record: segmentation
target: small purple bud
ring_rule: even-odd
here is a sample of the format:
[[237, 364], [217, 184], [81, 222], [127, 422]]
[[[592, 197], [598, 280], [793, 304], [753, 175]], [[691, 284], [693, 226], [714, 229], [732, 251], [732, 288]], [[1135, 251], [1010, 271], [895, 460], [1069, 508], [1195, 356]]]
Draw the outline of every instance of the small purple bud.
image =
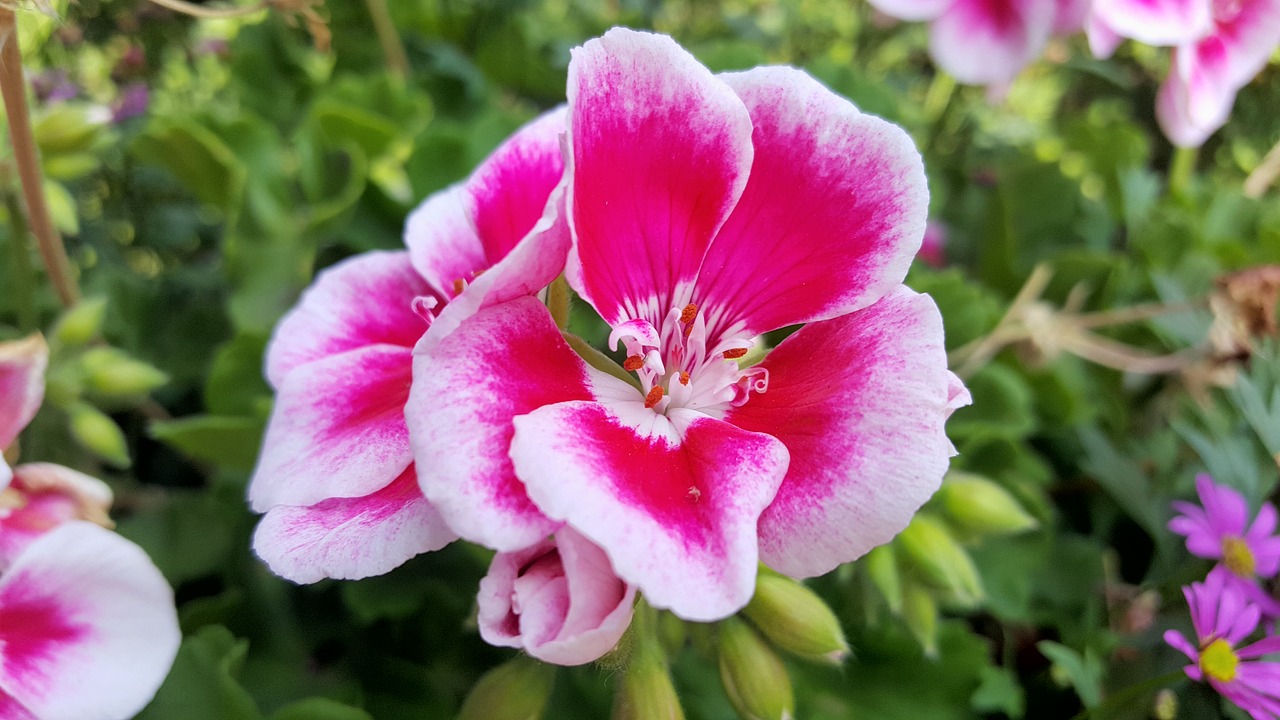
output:
[[79, 89], [69, 78], [65, 70], [47, 70], [36, 74], [30, 79], [33, 89], [38, 99], [47, 104], [57, 103], [75, 98], [79, 93]]
[[119, 96], [112, 106], [112, 122], [118, 124], [135, 117], [145, 114], [149, 103], [149, 91], [146, 85], [142, 83], [130, 83], [122, 88]]

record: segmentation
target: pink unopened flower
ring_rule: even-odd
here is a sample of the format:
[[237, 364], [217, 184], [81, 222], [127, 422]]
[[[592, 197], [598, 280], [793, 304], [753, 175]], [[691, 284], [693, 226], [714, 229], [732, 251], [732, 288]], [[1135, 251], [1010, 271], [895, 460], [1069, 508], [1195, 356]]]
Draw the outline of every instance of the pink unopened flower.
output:
[[[433, 325], [415, 357], [414, 385], [406, 411], [417, 462], [434, 472], [422, 475], [423, 490], [461, 535], [506, 552], [522, 551], [565, 523], [603, 549], [618, 577], [642, 591], [650, 603], [692, 620], [720, 619], [742, 607], [752, 595], [758, 559], [791, 575], [821, 574], [892, 538], [938, 486], [953, 450], [943, 431], [944, 419], [968, 395], [946, 368], [940, 315], [931, 300], [900, 285], [925, 229], [926, 187], [919, 155], [902, 130], [858, 110], [797, 69], [774, 67], [716, 77], [667, 37], [616, 29], [574, 51], [569, 70], [568, 209], [574, 244], [565, 275], [612, 328], [611, 345], [624, 345], [632, 384], [586, 364], [569, 347], [543, 304], [529, 297], [483, 309], [446, 335]], [[753, 367], [738, 364], [767, 330], [809, 322]]]
[[631, 622], [635, 590], [615, 576], [605, 552], [566, 526], [558, 530], [555, 536], [526, 549], [510, 553], [499, 553], [494, 557], [488, 574], [481, 582], [478, 600], [480, 634], [492, 645], [521, 648], [537, 659], [561, 665], [577, 665], [596, 660], [615, 646]]
[[[140, 547], [80, 517], [106, 522], [105, 511], [111, 495], [102, 483], [60, 466], [35, 463], [2, 468], [6, 474], [0, 487], [0, 719], [9, 720], [81, 719], [86, 720], [123, 720], [134, 716], [153, 697], [173, 662], [181, 638], [171, 588]], [[43, 373], [47, 363], [47, 346], [38, 336], [0, 344], [0, 446], [8, 446], [37, 410], [44, 392]]]
[[403, 414], [411, 380], [413, 348], [429, 325], [449, 327], [478, 308], [543, 288], [561, 271], [570, 240], [554, 211], [544, 218], [544, 209], [563, 172], [559, 140], [565, 113], [554, 110], [524, 127], [492, 154], [467, 181], [429, 197], [410, 217], [406, 231], [407, 252], [369, 252], [326, 270], [278, 326], [268, 348], [265, 373], [278, 394], [248, 495], [255, 510], [266, 513], [256, 532], [254, 548], [276, 573], [298, 582], [313, 582], [325, 577], [353, 579], [385, 573], [417, 554], [442, 547], [457, 537], [418, 489], [418, 473], [433, 468], [414, 465]]
[[1277, 523], [1277, 510], [1269, 503], [1264, 503], [1251, 525], [1246, 501], [1239, 492], [1214, 482], [1207, 474], [1197, 475], [1196, 486], [1201, 506], [1179, 500], [1172, 505], [1180, 513], [1169, 522], [1169, 530], [1185, 537], [1187, 550], [1196, 556], [1217, 560], [1237, 577], [1252, 581], [1256, 577], [1268, 578], [1275, 575], [1280, 568], [1280, 537], [1273, 536]]
[[1238, 584], [1232, 582], [1222, 568], [1215, 568], [1202, 583], [1195, 583], [1184, 589], [1196, 637], [1196, 643], [1189, 642], [1179, 631], [1168, 630], [1163, 637], [1168, 644], [1184, 653], [1194, 663], [1185, 667], [1186, 674], [1194, 680], [1207, 682], [1221, 695], [1247, 712], [1256, 720], [1276, 720], [1280, 715], [1280, 663], [1260, 660], [1261, 656], [1280, 651], [1280, 637], [1272, 636], [1242, 647], [1243, 643], [1257, 628], [1261, 615], [1258, 607], [1250, 603]]
[[1077, 21], [1079, 2], [1072, 0], [1040, 0], [871, 0], [872, 5], [882, 12], [904, 20], [930, 21], [930, 51], [937, 65], [961, 82], [971, 84], [1004, 86], [1011, 82], [1025, 66], [1040, 55], [1055, 27], [1067, 28]]

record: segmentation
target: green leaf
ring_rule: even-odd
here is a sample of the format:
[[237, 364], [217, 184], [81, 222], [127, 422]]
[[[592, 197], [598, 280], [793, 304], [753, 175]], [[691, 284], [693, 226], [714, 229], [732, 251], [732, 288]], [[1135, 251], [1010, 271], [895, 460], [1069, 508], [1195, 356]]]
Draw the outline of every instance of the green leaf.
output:
[[119, 533], [143, 547], [163, 574], [175, 585], [219, 572], [238, 549], [235, 529], [238, 522], [247, 516], [239, 498], [235, 498], [236, 506], [229, 506], [209, 494], [175, 489], [171, 491], [164, 503], [126, 517], [119, 524]]
[[973, 397], [972, 405], [958, 409], [948, 423], [947, 429], [950, 436], [958, 438], [1009, 437], [1014, 438], [1026, 436], [1035, 428], [1035, 419], [1032, 406], [1033, 398], [1027, 384], [1017, 372], [1001, 364], [989, 364], [965, 382]]
[[1046, 640], [1035, 644], [1038, 650], [1064, 672], [1086, 708], [1094, 708], [1101, 702], [1102, 694], [1101, 678], [1103, 670], [1102, 663], [1090, 648], [1082, 654], [1064, 645]]
[[262, 408], [264, 400], [269, 400], [272, 393], [265, 380], [263, 367], [267, 336], [262, 334], [242, 332], [222, 345], [215, 356], [204, 393], [205, 406], [212, 415], [237, 416], [253, 416]]
[[156, 122], [134, 140], [130, 150], [137, 160], [165, 168], [175, 175], [200, 201], [216, 207], [230, 214], [238, 207], [246, 178], [246, 169], [227, 145], [217, 135], [201, 125], [188, 120], [167, 120]]
[[270, 720], [373, 720], [373, 716], [363, 710], [346, 705], [330, 699], [316, 697], [295, 702], [279, 710], [270, 716]]
[[171, 673], [150, 705], [137, 716], [137, 720], [259, 720], [263, 717], [249, 694], [241, 687], [236, 678], [248, 648], [248, 642], [236, 639], [224, 626], [209, 626], [186, 638], [179, 651]]
[[1015, 720], [1022, 718], [1025, 713], [1025, 693], [1015, 674], [1007, 668], [995, 667], [987, 667], [982, 670], [980, 677], [980, 684], [971, 697], [970, 703], [973, 710], [982, 713], [1002, 712]]
[[168, 444], [194, 459], [218, 464], [230, 469], [251, 470], [255, 464], [265, 424], [265, 419], [250, 417], [232, 417], [212, 415], [199, 415], [175, 420], [155, 422], [149, 427], [152, 437]]

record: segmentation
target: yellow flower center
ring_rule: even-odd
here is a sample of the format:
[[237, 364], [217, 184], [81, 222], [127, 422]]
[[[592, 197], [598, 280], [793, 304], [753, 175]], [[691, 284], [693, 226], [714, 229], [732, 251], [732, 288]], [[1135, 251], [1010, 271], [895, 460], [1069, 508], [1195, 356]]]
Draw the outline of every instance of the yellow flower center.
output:
[[1228, 569], [1238, 576], [1246, 578], [1252, 578], [1256, 569], [1256, 562], [1253, 554], [1244, 540], [1234, 536], [1227, 536], [1222, 541], [1222, 559]]
[[1216, 639], [1201, 650], [1199, 665], [1202, 671], [1207, 677], [1223, 682], [1230, 682], [1235, 678], [1239, 659], [1230, 644], [1224, 639]]

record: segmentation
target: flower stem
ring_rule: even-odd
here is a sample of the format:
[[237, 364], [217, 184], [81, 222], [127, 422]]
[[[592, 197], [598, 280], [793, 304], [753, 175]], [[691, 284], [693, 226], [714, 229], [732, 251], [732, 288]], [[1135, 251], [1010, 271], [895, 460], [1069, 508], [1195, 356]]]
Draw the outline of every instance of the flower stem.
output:
[[391, 18], [388, 6], [387, 0], [366, 0], [366, 6], [371, 17], [378, 40], [383, 52], [387, 67], [394, 76], [402, 80], [408, 77], [410, 68], [404, 46]]
[[1280, 175], [1280, 141], [1269, 151], [1258, 166], [1249, 174], [1244, 183], [1243, 190], [1246, 197], [1256, 199], [1261, 197]]
[[1092, 708], [1087, 708], [1075, 716], [1072, 720], [1102, 720], [1114, 714], [1120, 710], [1131, 710], [1134, 704], [1138, 699], [1147, 694], [1164, 687], [1185, 676], [1183, 670], [1179, 669], [1147, 680], [1128, 687], [1108, 697], [1100, 704]]
[[1172, 195], [1181, 198], [1186, 198], [1197, 161], [1199, 149], [1195, 147], [1177, 147], [1175, 151], [1171, 163], [1169, 173], [1169, 188]]
[[10, 245], [13, 261], [11, 277], [16, 312], [20, 328], [25, 332], [35, 331], [38, 326], [34, 296], [33, 269], [28, 255], [27, 240], [28, 229], [19, 199], [7, 186], [3, 191], [5, 205], [9, 216], [10, 236]]
[[3, 44], [0, 54], [0, 92], [3, 98], [14, 156], [26, 203], [27, 221], [36, 240], [49, 277], [63, 305], [69, 308], [78, 302], [79, 294], [62, 240], [53, 225], [44, 193], [42, 172], [32, 131], [26, 99], [24, 78], [14, 11], [0, 4], [0, 40]]

